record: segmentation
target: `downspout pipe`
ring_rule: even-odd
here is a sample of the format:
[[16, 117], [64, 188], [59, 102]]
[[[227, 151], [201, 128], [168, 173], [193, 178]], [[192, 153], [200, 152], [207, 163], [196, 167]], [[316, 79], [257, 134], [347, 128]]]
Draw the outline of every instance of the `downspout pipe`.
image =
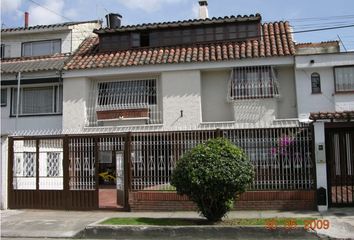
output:
[[16, 116], [15, 127], [15, 131], [19, 130], [18, 129], [18, 123], [19, 109], [20, 93], [21, 77], [21, 72], [18, 72], [17, 75], [17, 82], [18, 80], [17, 87], [17, 94], [16, 98], [17, 96], [16, 107]]

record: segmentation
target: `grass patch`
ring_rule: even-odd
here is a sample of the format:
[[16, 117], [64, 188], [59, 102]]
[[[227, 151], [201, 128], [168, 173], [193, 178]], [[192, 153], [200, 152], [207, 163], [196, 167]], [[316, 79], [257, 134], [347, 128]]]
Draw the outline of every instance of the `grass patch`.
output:
[[[141, 225], [164, 226], [180, 226], [203, 225], [210, 225], [211, 223], [206, 220], [202, 219], [195, 219], [173, 218], [111, 218], [99, 223], [106, 225]], [[303, 226], [305, 220], [315, 220], [315, 218], [251, 218], [249, 219], [228, 219], [224, 221], [215, 224], [215, 225], [230, 226], [265, 226], [271, 222], [275, 222], [277, 226], [283, 226], [287, 225], [291, 221], [295, 221], [297, 226]]]

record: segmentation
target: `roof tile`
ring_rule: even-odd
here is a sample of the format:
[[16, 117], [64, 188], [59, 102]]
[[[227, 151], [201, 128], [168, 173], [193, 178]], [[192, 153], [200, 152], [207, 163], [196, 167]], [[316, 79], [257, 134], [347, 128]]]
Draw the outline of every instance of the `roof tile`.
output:
[[68, 70], [96, 68], [133, 66], [155, 64], [172, 64], [190, 62], [206, 62], [223, 61], [247, 58], [253, 58], [279, 56], [287, 56], [295, 54], [295, 47], [290, 30], [290, 26], [288, 22], [276, 22], [274, 23], [264, 23], [261, 30], [262, 34], [260, 41], [255, 40], [244, 42], [233, 41], [204, 43], [179, 46], [146, 48], [140, 48], [100, 53], [98, 49], [99, 41], [99, 37], [92, 37], [85, 40], [64, 68]]
[[344, 111], [342, 112], [316, 112], [310, 113], [310, 117], [308, 117], [312, 120], [323, 120], [327, 119], [348, 120], [354, 120], [354, 111]]

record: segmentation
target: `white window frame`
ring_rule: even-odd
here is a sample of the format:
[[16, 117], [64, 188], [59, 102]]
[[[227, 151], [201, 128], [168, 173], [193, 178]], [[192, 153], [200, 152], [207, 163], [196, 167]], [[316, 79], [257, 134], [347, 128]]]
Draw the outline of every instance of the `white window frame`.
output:
[[[38, 41], [24, 42], [22, 43], [21, 52], [21, 56], [26, 57], [35, 56], [48, 55], [52, 55], [56, 53], [61, 53], [62, 51], [62, 43], [61, 39], [53, 39], [49, 40], [42, 40]], [[49, 42], [51, 43], [51, 52], [47, 54], [34, 54], [33, 51], [33, 44], [38, 43], [46, 43]], [[25, 45], [29, 45], [31, 50], [29, 55], [25, 55]], [[54, 49], [54, 42], [59, 42], [59, 52], [55, 52]]]
[[[354, 92], [354, 69], [354, 65], [349, 65], [351, 66], [346, 66], [334, 67], [334, 78], [335, 92], [338, 93]], [[345, 83], [349, 85], [347, 86], [352, 86], [348, 88], [350, 89], [339, 89], [339, 86], [337, 82], [338, 81], [339, 73], [336, 71], [340, 69], [345, 69], [347, 68], [352, 69], [352, 73], [353, 75], [349, 76], [348, 75], [346, 80], [348, 81]], [[341, 78], [342, 82], [341, 84], [343, 85], [343, 78], [342, 80]], [[351, 80], [350, 78], [351, 76]]]
[[[61, 84], [56, 84], [54, 85], [46, 85], [32, 86], [21, 86], [20, 89], [20, 100], [18, 116], [32, 116], [51, 115], [55, 115], [62, 114], [63, 103], [63, 99], [62, 95], [63, 93], [63, 89]], [[24, 101], [23, 97], [23, 90], [26, 89], [42, 89], [45, 88], [52, 88], [53, 92], [52, 101], [52, 111], [50, 112], [34, 113], [23, 113], [23, 106], [22, 102]], [[12, 116], [13, 117], [17, 115], [17, 109], [16, 111], [17, 105], [17, 88], [15, 87], [11, 89], [11, 107], [10, 116]]]
[[7, 105], [7, 92], [8, 94], [7, 88], [1, 88], [1, 100], [3, 99], [3, 93], [5, 95], [5, 99], [4, 100], [6, 101], [3, 102], [1, 101], [1, 107], [6, 107]]

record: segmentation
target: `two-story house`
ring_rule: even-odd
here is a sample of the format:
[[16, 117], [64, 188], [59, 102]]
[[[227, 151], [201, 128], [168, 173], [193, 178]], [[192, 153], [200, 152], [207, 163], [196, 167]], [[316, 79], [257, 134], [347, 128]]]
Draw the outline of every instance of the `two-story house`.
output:
[[[121, 15], [109, 14], [107, 27], [94, 30], [97, 36], [86, 39], [65, 65], [63, 75], [63, 130], [65, 134], [48, 141], [45, 136], [34, 137], [39, 143], [35, 146], [33, 141], [14, 137], [11, 144], [15, 150], [9, 160], [18, 158], [18, 162], [13, 162], [14, 168], [20, 170], [9, 177], [14, 184], [11, 191], [10, 207], [38, 207], [39, 203], [33, 201], [24, 195], [24, 189], [43, 201], [39, 206], [50, 208], [80, 209], [117, 208], [136, 210], [166, 209], [190, 209], [194, 207], [187, 199], [176, 194], [168, 183], [175, 163], [187, 150], [211, 137], [224, 136], [245, 149], [255, 166], [256, 177], [248, 192], [242, 196], [237, 208], [265, 208], [312, 209], [315, 203], [314, 178], [314, 167], [311, 161], [310, 128], [299, 123], [297, 117], [294, 64], [295, 46], [289, 22], [277, 22], [263, 23], [260, 15], [205, 18], [205, 1], [200, 1], [202, 16], [198, 19], [127, 26], [121, 25]], [[64, 172], [61, 181], [55, 181], [53, 176], [41, 175], [52, 151], [59, 152], [56, 163]], [[46, 157], [35, 160], [35, 151], [48, 153]], [[22, 168], [23, 161], [29, 166], [31, 171]], [[22, 180], [23, 175], [31, 175], [26, 180]], [[57, 199], [54, 203], [44, 199]]]
[[[5, 28], [1, 30], [1, 127], [2, 159], [7, 159], [7, 136], [12, 133], [22, 131], [62, 130], [62, 105], [63, 101], [62, 70], [65, 62], [68, 58], [78, 47], [84, 39], [92, 35], [92, 30], [101, 27], [100, 21], [71, 22], [49, 25], [28, 26], [28, 13], [26, 13], [25, 27], [11, 28]], [[6, 197], [6, 165], [4, 161], [1, 161], [2, 200]], [[6, 207], [3, 201], [1, 207]]]
[[[329, 111], [318, 107], [318, 88], [318, 74], [324, 87], [323, 79], [327, 77], [326, 85], [336, 82], [327, 74], [337, 66], [333, 61], [352, 60], [352, 53], [340, 53], [312, 54], [307, 46], [295, 45], [290, 23], [285, 21], [263, 23], [260, 15], [208, 18], [207, 1], [200, 1], [200, 14], [199, 19], [134, 25], [122, 25], [120, 14], [107, 14], [107, 27], [94, 29], [95, 35], [84, 40], [75, 53], [66, 61], [62, 73], [62, 131], [51, 134], [35, 131], [30, 133], [18, 132], [9, 138], [9, 208], [93, 209], [106, 208], [133, 210], [179, 210], [194, 209], [193, 204], [187, 198], [177, 195], [169, 181], [176, 162], [188, 150], [210, 138], [223, 136], [243, 148], [254, 165], [255, 177], [247, 192], [241, 195], [235, 207], [241, 209], [314, 209], [317, 205], [316, 188], [327, 187], [323, 179], [323, 172], [327, 165], [317, 159], [325, 151], [324, 143], [320, 145], [322, 133], [317, 129], [318, 121], [314, 123], [315, 135], [311, 125], [298, 121], [308, 120], [310, 112]], [[337, 93], [331, 97], [338, 99], [338, 104], [348, 106], [351, 96], [344, 97]], [[343, 83], [344, 73], [337, 73], [336, 81]], [[325, 61], [327, 65], [319, 66], [317, 57]], [[330, 44], [328, 52], [339, 48]], [[321, 202], [322, 209], [328, 205]]]
[[322, 204], [321, 209], [325, 210], [328, 206], [332, 207], [339, 206], [352, 206], [354, 202], [353, 196], [354, 180], [354, 69], [354, 52], [340, 52], [339, 42], [335, 41], [334, 42], [306, 43], [297, 45], [297, 55], [295, 58], [295, 71], [297, 102], [299, 117], [305, 119], [309, 119], [313, 121], [315, 150], [316, 170], [317, 188], [322, 187], [327, 190], [327, 204]]

